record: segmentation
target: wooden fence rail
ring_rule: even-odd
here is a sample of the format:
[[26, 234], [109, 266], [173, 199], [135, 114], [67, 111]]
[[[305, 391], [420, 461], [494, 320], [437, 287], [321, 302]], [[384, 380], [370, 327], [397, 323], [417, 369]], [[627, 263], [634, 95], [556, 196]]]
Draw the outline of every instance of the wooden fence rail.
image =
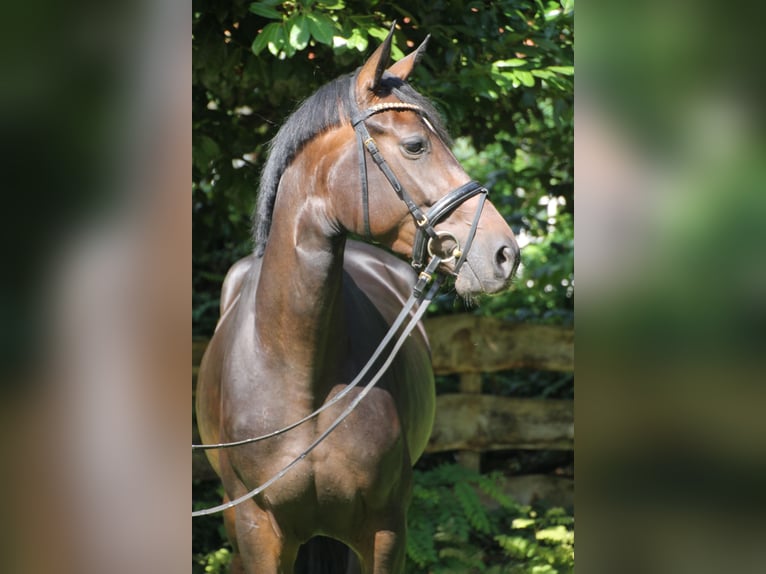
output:
[[[574, 430], [573, 402], [569, 400], [531, 399], [518, 399], [481, 394], [481, 373], [523, 368], [562, 372], [574, 372], [574, 330], [560, 327], [512, 323], [494, 318], [469, 315], [457, 315], [427, 319], [424, 323], [431, 345], [434, 371], [438, 374], [460, 374], [460, 393], [437, 395], [436, 418], [427, 453], [454, 450], [464, 451], [460, 461], [467, 466], [478, 467], [479, 454], [483, 451], [506, 449], [548, 449], [573, 450]], [[213, 478], [203, 455], [194, 457], [194, 478]], [[193, 367], [194, 379], [207, 342], [203, 340], [193, 340]]]

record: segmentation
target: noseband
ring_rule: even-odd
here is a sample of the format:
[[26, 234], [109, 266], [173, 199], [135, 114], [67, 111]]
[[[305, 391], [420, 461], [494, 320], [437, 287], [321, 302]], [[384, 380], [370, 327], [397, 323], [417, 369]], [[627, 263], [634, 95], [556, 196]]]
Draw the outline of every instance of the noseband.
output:
[[[371, 235], [369, 219], [369, 199], [367, 169], [365, 149], [389, 182], [397, 195], [406, 205], [416, 224], [416, 235], [413, 245], [412, 266], [419, 270], [423, 269], [426, 260], [433, 261], [438, 258], [440, 263], [447, 263], [457, 258], [454, 270], [455, 275], [465, 261], [477, 229], [484, 202], [488, 194], [488, 190], [476, 181], [470, 181], [451, 191], [441, 198], [425, 212], [417, 205], [386, 162], [365, 124], [365, 120], [376, 114], [389, 111], [413, 111], [425, 117], [424, 110], [417, 105], [401, 102], [391, 102], [374, 105], [361, 112], [356, 111], [352, 114], [351, 121], [357, 136], [365, 235], [370, 239]], [[480, 195], [479, 202], [465, 245], [462, 249], [458, 240], [452, 233], [436, 230], [435, 226], [448, 216], [451, 212], [474, 195]], [[447, 242], [455, 243], [451, 250], [444, 250], [443, 245]], [[428, 273], [428, 269], [420, 274], [427, 273], [427, 282], [438, 264]], [[352, 82], [351, 102], [355, 101], [353, 90], [356, 82]]]

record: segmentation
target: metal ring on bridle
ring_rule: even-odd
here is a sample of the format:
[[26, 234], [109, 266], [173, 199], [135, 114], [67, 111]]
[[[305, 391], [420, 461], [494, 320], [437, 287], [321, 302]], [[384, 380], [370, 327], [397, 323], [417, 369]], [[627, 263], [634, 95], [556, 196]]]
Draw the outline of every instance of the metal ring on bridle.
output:
[[459, 258], [462, 253], [460, 249], [460, 244], [456, 237], [451, 232], [445, 231], [440, 231], [436, 230], [436, 236], [440, 241], [444, 238], [450, 239], [455, 242], [455, 247], [449, 257], [444, 257], [440, 254], [434, 252], [432, 248], [433, 237], [428, 239], [427, 248], [428, 255], [432, 257], [437, 256], [442, 257], [442, 261], [444, 264], [450, 262], [457, 258]]

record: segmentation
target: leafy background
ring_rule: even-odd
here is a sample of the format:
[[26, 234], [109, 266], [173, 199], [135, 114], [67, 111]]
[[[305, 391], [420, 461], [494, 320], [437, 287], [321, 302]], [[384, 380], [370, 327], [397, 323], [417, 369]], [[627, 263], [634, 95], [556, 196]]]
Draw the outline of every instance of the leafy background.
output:
[[[398, 20], [392, 57], [399, 58], [431, 34], [428, 50], [409, 82], [432, 100], [445, 118], [455, 141], [455, 153], [471, 176], [489, 186], [491, 199], [510, 224], [522, 244], [522, 267], [511, 291], [469, 307], [449, 289], [433, 302], [430, 314], [469, 312], [528, 322], [572, 325], [574, 300], [573, 91], [574, 1], [537, 1], [464, 2], [439, 0], [398, 2], [314, 1], [284, 1], [194, 0], [193, 15], [193, 335], [209, 337], [216, 323], [220, 284], [230, 264], [251, 251], [250, 228], [259, 175], [267, 143], [291, 111], [322, 84], [357, 67], [387, 33], [392, 20]], [[492, 466], [519, 474], [542, 459], [519, 452], [507, 452], [484, 462], [486, 474], [470, 473], [443, 456], [425, 457], [418, 463], [415, 497], [410, 514], [408, 572], [569, 572], [573, 563], [573, 521], [570, 510], [521, 507], [501, 494]], [[572, 398], [574, 377], [530, 372], [510, 372], [488, 376], [484, 383], [496, 394]], [[194, 522], [194, 571], [221, 572], [229, 557], [218, 518]], [[221, 499], [216, 484], [196, 484], [194, 493], [199, 505]], [[547, 471], [571, 469], [571, 457], [551, 456]], [[453, 384], [448, 377], [436, 381], [441, 391]], [[491, 512], [477, 493], [494, 501]]]

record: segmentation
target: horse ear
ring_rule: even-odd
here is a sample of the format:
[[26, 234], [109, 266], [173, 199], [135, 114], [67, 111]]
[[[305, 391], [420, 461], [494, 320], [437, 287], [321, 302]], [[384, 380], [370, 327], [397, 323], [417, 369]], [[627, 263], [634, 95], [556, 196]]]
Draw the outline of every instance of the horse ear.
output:
[[428, 42], [430, 38], [430, 34], [428, 34], [422, 43], [418, 47], [418, 48], [392, 65], [388, 70], [388, 72], [404, 81], [406, 80], [423, 55]]
[[358, 103], [365, 103], [369, 97], [370, 92], [375, 90], [378, 86], [381, 78], [390, 60], [392, 40], [396, 22], [394, 20], [388, 35], [384, 41], [375, 51], [361, 68], [357, 76], [356, 85], [356, 95]]

